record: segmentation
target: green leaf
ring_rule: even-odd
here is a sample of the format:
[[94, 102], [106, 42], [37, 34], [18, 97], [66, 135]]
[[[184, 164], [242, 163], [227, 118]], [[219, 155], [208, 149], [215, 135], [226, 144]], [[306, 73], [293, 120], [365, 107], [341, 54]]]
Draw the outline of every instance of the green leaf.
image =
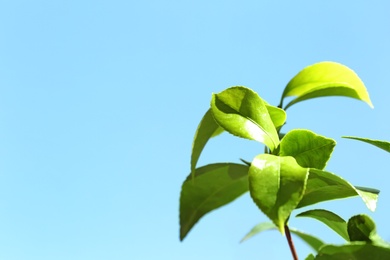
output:
[[314, 210], [310, 210], [299, 214], [295, 217], [308, 217], [316, 219], [320, 221], [329, 227], [347, 241], [349, 241], [349, 236], [347, 230], [347, 222], [335, 213], [325, 210], [320, 209], [316, 209]]
[[362, 198], [366, 205], [371, 211], [375, 211], [379, 191], [374, 189], [364, 188], [356, 188], [351, 184], [335, 174], [317, 169], [312, 168], [310, 171], [306, 187], [305, 193], [297, 208], [299, 208], [321, 202], [325, 201], [345, 198], [358, 195]]
[[191, 169], [192, 177], [194, 177], [196, 165], [201, 153], [209, 139], [223, 132], [223, 130], [215, 121], [212, 114], [210, 108], [205, 114], [202, 119], [199, 125], [195, 134], [192, 147], [191, 162]]
[[315, 256], [312, 254], [308, 255], [305, 259], [306, 260], [315, 260]]
[[390, 152], [390, 142], [378, 140], [376, 140], [364, 138], [349, 136], [343, 136], [343, 138], [353, 139], [365, 142], [375, 146], [384, 150], [388, 152]]
[[256, 235], [262, 232], [269, 230], [277, 230], [276, 225], [271, 222], [262, 222], [264, 223], [260, 223], [254, 227], [241, 239], [241, 243], [247, 240], [255, 235]]
[[360, 214], [354, 216], [349, 219], [347, 229], [348, 227], [348, 231], [349, 237], [351, 241], [358, 241], [372, 243], [379, 246], [390, 247], [389, 243], [385, 241], [377, 234], [375, 222], [368, 216], [364, 214]]
[[[316, 251], [318, 251], [320, 247], [324, 245], [324, 242], [312, 235], [303, 232], [293, 228], [290, 228], [291, 233], [295, 234], [297, 236], [305, 242], [310, 246]], [[264, 231], [271, 230], [277, 230], [277, 227], [272, 223], [268, 222], [264, 222], [257, 225], [240, 241], [243, 242], [256, 235]]]
[[286, 112], [282, 109], [278, 107], [273, 106], [266, 103], [267, 104], [265, 104], [272, 121], [276, 129], [277, 129], [284, 125], [284, 124], [286, 120], [287, 116]]
[[305, 189], [308, 172], [308, 169], [300, 166], [293, 157], [281, 157], [268, 154], [261, 154], [254, 158], [249, 169], [249, 188], [251, 196], [255, 203], [276, 225], [282, 234], [284, 234], [284, 226], [291, 213], [299, 203], [304, 193]]
[[376, 227], [374, 221], [366, 215], [362, 214], [360, 215], [356, 215], [349, 219], [348, 224], [348, 231], [349, 237], [351, 241], [359, 241], [372, 242], [371, 240], [371, 236], [376, 233]]
[[249, 167], [244, 165], [231, 163], [222, 163], [218, 164], [211, 164], [195, 169], [195, 177], [193, 180], [190, 175], [183, 183], [180, 198], [180, 238], [182, 241], [191, 229], [202, 216], [211, 211], [229, 203], [244, 193], [248, 191], [248, 173]]
[[[213, 94], [211, 104], [211, 109], [214, 117], [217, 123], [228, 132], [234, 135], [244, 138], [258, 141], [265, 144], [273, 151], [279, 144], [279, 140], [278, 135], [265, 103], [254, 91], [244, 87], [233, 87], [225, 90], [218, 94]], [[273, 119], [278, 122], [280, 120]]]
[[295, 234], [310, 246], [317, 252], [319, 251], [319, 250], [325, 243], [321, 240], [314, 236], [298, 230], [296, 229], [290, 228], [291, 233]]
[[336, 143], [333, 139], [328, 138], [318, 135], [311, 131], [307, 130], [300, 129], [296, 129], [289, 132], [285, 135], [281, 141], [279, 155], [282, 156], [291, 156], [295, 158], [299, 165], [303, 167], [310, 168], [324, 169], [328, 160], [330, 158]]
[[280, 108], [284, 99], [289, 96], [295, 96], [296, 98], [291, 101], [285, 108], [285, 109], [298, 102], [313, 98], [328, 96], [343, 96], [357, 99], [366, 102], [372, 109], [373, 107], [369, 95], [363, 82], [353, 70], [341, 64], [334, 62], [320, 62], [307, 67], [298, 73], [287, 85], [283, 93]]
[[348, 259], [355, 260], [379, 260], [390, 259], [390, 248], [367, 243], [363, 242], [354, 242], [349, 244], [343, 245], [326, 245], [321, 248], [318, 254], [315, 258], [315, 260], [344, 260]]

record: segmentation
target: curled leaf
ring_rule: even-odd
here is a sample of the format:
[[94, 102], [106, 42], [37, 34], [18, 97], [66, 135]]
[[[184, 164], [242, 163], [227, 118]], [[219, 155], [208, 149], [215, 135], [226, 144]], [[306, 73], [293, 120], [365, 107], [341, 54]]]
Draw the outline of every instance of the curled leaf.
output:
[[[211, 110], [218, 125], [231, 134], [244, 138], [258, 141], [265, 144], [273, 151], [279, 144], [279, 138], [276, 129], [269, 113], [265, 102], [252, 90], [244, 87], [231, 87], [217, 94], [213, 94], [211, 104]], [[280, 119], [273, 118], [278, 125], [280, 120]], [[271, 108], [274, 113], [276, 111]]]
[[287, 85], [283, 93], [280, 107], [282, 107], [283, 99], [289, 96], [295, 96], [296, 98], [286, 105], [285, 109], [296, 103], [309, 99], [328, 96], [345, 96], [363, 101], [373, 108], [373, 106], [368, 93], [364, 84], [355, 72], [349, 68], [339, 63], [326, 61], [314, 64], [305, 68], [294, 77], [291, 80]]

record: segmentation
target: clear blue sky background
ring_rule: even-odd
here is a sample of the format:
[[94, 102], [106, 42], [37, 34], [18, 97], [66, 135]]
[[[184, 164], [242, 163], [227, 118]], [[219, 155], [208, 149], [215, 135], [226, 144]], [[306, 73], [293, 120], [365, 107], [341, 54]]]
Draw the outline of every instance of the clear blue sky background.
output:
[[[382, 190], [377, 211], [371, 214], [359, 198], [320, 204], [315, 207], [334, 210], [346, 219], [357, 213], [370, 214], [376, 221], [381, 236], [390, 241], [388, 225], [390, 196], [389, 154], [365, 144], [340, 138], [343, 134], [389, 140], [390, 56], [390, 5], [388, 1], [205, 1], [37, 1], [1, 0], [0, 8], [0, 259], [12, 260], [167, 259], [289, 259], [290, 253], [284, 238], [276, 232], [267, 232], [239, 245], [239, 241], [255, 224], [267, 220], [246, 194], [228, 206], [209, 214], [196, 225], [184, 242], [179, 242], [178, 205], [181, 184], [189, 172], [189, 162], [192, 139], [199, 121], [208, 107], [212, 92], [217, 92], [234, 85], [244, 85], [253, 89], [271, 104], [277, 105], [284, 86], [301, 68], [319, 61], [330, 60], [340, 62], [355, 70], [365, 82], [375, 107], [374, 111], [362, 102], [345, 98], [326, 98], [301, 103], [288, 109], [288, 123], [284, 129], [307, 128], [336, 140], [338, 145], [327, 168], [357, 185], [374, 187]], [[198, 165], [214, 162], [237, 161], [240, 157], [250, 160], [264, 149], [261, 145], [224, 134], [209, 143]], [[309, 219], [293, 219], [291, 225], [311, 233], [319, 233], [327, 243], [342, 243], [339, 238], [321, 224]], [[298, 253], [303, 259], [311, 250], [297, 239]]]

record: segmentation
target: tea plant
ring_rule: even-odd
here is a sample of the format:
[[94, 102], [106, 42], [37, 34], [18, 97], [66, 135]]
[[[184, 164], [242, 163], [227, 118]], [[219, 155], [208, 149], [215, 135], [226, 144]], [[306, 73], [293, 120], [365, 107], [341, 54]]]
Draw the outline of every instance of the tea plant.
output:
[[[314, 249], [315, 253], [310, 255], [305, 259], [390, 259], [390, 245], [377, 235], [375, 225], [371, 218], [363, 214], [354, 216], [346, 221], [333, 212], [322, 209], [311, 210], [300, 213], [296, 217], [309, 217], [319, 220], [347, 241], [342, 245], [330, 245], [313, 236], [289, 227], [288, 221], [294, 210], [321, 202], [355, 196], [359, 196], [371, 211], [375, 211], [379, 191], [371, 188], [355, 186], [337, 175], [324, 170], [336, 144], [334, 140], [304, 129], [295, 129], [283, 134], [281, 130], [286, 120], [286, 110], [291, 106], [308, 99], [329, 96], [344, 96], [360, 100], [373, 107], [366, 88], [360, 78], [349, 68], [341, 64], [333, 62], [321, 62], [305, 68], [291, 79], [284, 90], [278, 107], [270, 105], [251, 89], [240, 86], [232, 87], [212, 96], [210, 107], [200, 122], [194, 138], [191, 157], [191, 173], [183, 183], [180, 198], [180, 239], [183, 240], [199, 219], [209, 212], [231, 202], [248, 190], [254, 202], [258, 207], [272, 222], [258, 224], [244, 237], [243, 241], [264, 230], [277, 229], [281, 234], [286, 236], [293, 258], [298, 259], [291, 235], [293, 233], [300, 237]], [[239, 137], [256, 141], [265, 145], [265, 150], [250, 162], [242, 160], [243, 164], [231, 163], [218, 163], [197, 167], [197, 163], [202, 151], [209, 139], [218, 135], [224, 131]], [[390, 152], [390, 142], [355, 137], [344, 137], [366, 142]], [[284, 105], [286, 97], [295, 97], [288, 103]]]

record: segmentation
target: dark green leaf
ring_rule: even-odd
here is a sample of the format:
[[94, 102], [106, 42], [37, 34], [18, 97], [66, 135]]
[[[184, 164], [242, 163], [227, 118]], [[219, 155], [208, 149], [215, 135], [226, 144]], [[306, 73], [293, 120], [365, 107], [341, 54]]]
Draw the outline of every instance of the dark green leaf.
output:
[[381, 260], [390, 259], [390, 247], [384, 247], [367, 243], [361, 242], [352, 242], [354, 243], [343, 245], [326, 245], [321, 248], [318, 254], [315, 259], [318, 260], [345, 260], [349, 259], [354, 260]]
[[354, 98], [366, 102], [371, 107], [373, 107], [368, 93], [364, 84], [355, 72], [349, 68], [341, 64], [333, 62], [320, 62], [307, 67], [298, 73], [287, 85], [283, 93], [281, 103], [282, 103], [285, 97], [292, 96], [297, 97], [291, 101], [285, 108], [286, 109], [292, 105], [301, 101], [313, 98], [328, 96], [344, 96]]
[[212, 164], [195, 169], [195, 177], [193, 180], [190, 175], [183, 183], [180, 198], [180, 239], [183, 240], [184, 238], [199, 219], [207, 213], [229, 203], [244, 193], [248, 191], [248, 171], [249, 167], [244, 165], [231, 163], [222, 163], [218, 164]]
[[364, 138], [349, 136], [343, 136], [343, 138], [353, 139], [365, 142], [375, 146], [384, 150], [388, 152], [390, 152], [390, 142], [378, 140], [376, 140]]
[[325, 201], [345, 198], [358, 195], [362, 198], [366, 205], [371, 211], [375, 211], [377, 199], [378, 199], [378, 193], [375, 193], [373, 189], [364, 188], [364, 190], [355, 187], [340, 177], [332, 173], [316, 169], [310, 169], [307, 183], [305, 193], [301, 201], [298, 206], [298, 208], [314, 204], [320, 202]]
[[284, 234], [284, 226], [291, 213], [296, 207], [300, 201], [304, 193], [308, 173], [308, 169], [300, 166], [293, 157], [281, 157], [268, 154], [262, 154], [255, 157], [249, 169], [249, 188], [251, 196], [255, 203], [276, 225], [282, 234]]
[[356, 215], [350, 218], [348, 222], [348, 231], [349, 237], [351, 241], [358, 241], [372, 243], [379, 246], [390, 247], [390, 244], [382, 239], [376, 232], [376, 226], [373, 220], [368, 216], [364, 214], [359, 214], [361, 215]]
[[279, 155], [282, 156], [291, 156], [295, 158], [299, 165], [303, 167], [310, 168], [324, 169], [331, 155], [336, 143], [333, 139], [327, 138], [316, 134], [308, 130], [297, 129], [289, 132], [285, 135], [281, 141]]
[[322, 222], [333, 230], [337, 233], [347, 241], [349, 241], [349, 236], [347, 230], [347, 222], [336, 214], [332, 212], [326, 210], [318, 209], [314, 209], [316, 210], [311, 210], [298, 214], [297, 217], [310, 217], [318, 220]]
[[[265, 103], [254, 91], [244, 87], [233, 87], [228, 89], [227, 89], [218, 94], [213, 94], [211, 104], [211, 108], [214, 118], [218, 124], [228, 132], [234, 135], [244, 138], [258, 141], [265, 144], [272, 150], [276, 148], [279, 144], [279, 140], [278, 135]], [[278, 122], [279, 122], [279, 119], [273, 119]]]
[[[293, 228], [290, 228], [291, 233], [295, 234], [310, 246], [316, 251], [318, 251], [320, 247], [325, 244], [321, 241], [321, 240], [311, 235], [298, 230]], [[255, 235], [268, 230], [277, 230], [277, 227], [272, 223], [268, 222], [264, 222], [257, 225], [240, 241], [243, 242], [247, 240]]]
[[215, 121], [213, 117], [210, 108], [205, 114], [202, 119], [199, 125], [195, 134], [192, 147], [191, 162], [191, 173], [194, 178], [194, 172], [199, 158], [202, 151], [209, 139], [223, 132], [223, 130]]

